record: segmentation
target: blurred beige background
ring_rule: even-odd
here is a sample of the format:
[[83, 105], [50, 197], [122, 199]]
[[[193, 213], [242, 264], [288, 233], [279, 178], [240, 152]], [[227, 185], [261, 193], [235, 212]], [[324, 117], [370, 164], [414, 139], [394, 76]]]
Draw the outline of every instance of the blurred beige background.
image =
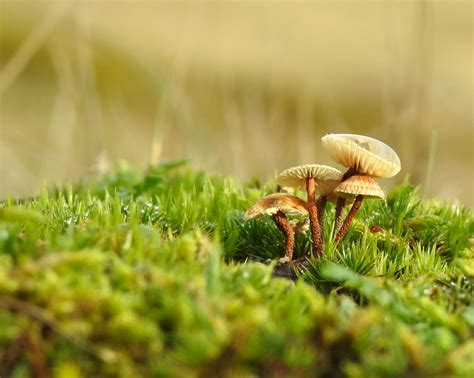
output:
[[73, 180], [104, 170], [123, 159], [140, 166], [171, 159], [192, 158], [196, 166], [244, 179], [259, 176], [262, 180], [273, 177], [276, 171], [298, 163], [331, 163], [320, 144], [320, 137], [326, 133], [363, 133], [385, 141], [399, 153], [403, 167], [400, 176], [380, 182], [387, 187], [399, 182], [407, 175], [429, 196], [459, 200], [470, 206], [474, 205], [473, 53], [473, 2], [469, 1], [264, 1], [229, 2], [99, 1], [0, 1], [0, 198], [37, 194], [43, 181], [52, 184]]

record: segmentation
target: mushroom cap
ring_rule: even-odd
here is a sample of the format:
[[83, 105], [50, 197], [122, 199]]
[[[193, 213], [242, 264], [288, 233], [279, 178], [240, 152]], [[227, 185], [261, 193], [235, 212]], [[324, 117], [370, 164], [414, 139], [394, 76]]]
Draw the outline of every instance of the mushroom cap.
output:
[[292, 228], [295, 233], [304, 233], [308, 231], [310, 226], [308, 217], [307, 219], [301, 220], [303, 221], [295, 219], [289, 220], [289, 222]]
[[332, 192], [339, 183], [342, 177], [342, 173], [337, 169], [326, 165], [308, 164], [285, 169], [278, 177], [276, 182], [283, 187], [290, 187], [294, 188], [306, 186], [306, 177], [314, 177], [316, 182], [316, 194], [325, 195]]
[[288, 215], [307, 215], [308, 213], [306, 202], [298, 197], [284, 193], [276, 193], [264, 197], [258, 201], [248, 209], [244, 216], [246, 220], [276, 214], [279, 210]]
[[365, 174], [376, 177], [390, 177], [394, 176], [400, 171], [401, 167], [400, 159], [393, 149], [384, 143], [376, 139], [366, 136], [351, 134], [329, 134], [322, 137], [322, 143], [324, 147], [329, 153], [332, 159], [346, 167], [356, 169], [358, 173]]
[[385, 199], [385, 195], [382, 189], [372, 177], [364, 175], [354, 175], [339, 184], [334, 191], [338, 195], [342, 197], [355, 197], [359, 195], [363, 195], [368, 198], [374, 198]]

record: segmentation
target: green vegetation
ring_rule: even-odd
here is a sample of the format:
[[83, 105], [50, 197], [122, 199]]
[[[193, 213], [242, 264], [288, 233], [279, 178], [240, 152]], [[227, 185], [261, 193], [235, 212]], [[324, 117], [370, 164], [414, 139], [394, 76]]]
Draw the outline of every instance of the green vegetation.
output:
[[[271, 220], [243, 222], [243, 211], [263, 195], [274, 192], [275, 185], [252, 182], [242, 188], [229, 179], [187, 169], [182, 162], [152, 167], [144, 174], [124, 164], [115, 172], [63, 190], [45, 190], [37, 199], [9, 200], [0, 205], [0, 376], [17, 377], [40, 376], [71, 377], [112, 376], [132, 377], [151, 376], [328, 376], [470, 376], [474, 371], [474, 252], [468, 240], [474, 233], [474, 214], [459, 205], [420, 200], [415, 188], [406, 183], [389, 193], [387, 201], [365, 201], [341, 246], [336, 251], [327, 239], [324, 259], [311, 261], [309, 269], [298, 272], [298, 282], [272, 276], [273, 264], [261, 263], [282, 256], [283, 238]], [[295, 257], [310, 253], [310, 235], [297, 235]], [[332, 216], [327, 216], [326, 230], [330, 230]]]

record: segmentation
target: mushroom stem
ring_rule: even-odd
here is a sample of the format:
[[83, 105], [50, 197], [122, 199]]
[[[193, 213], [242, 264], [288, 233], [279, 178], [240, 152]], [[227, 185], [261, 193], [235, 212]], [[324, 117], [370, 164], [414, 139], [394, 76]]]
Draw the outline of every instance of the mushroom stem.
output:
[[[342, 224], [342, 215], [343, 207], [344, 209], [346, 203], [346, 199], [341, 197], [338, 197], [337, 199], [335, 215], [335, 220], [333, 234], [336, 236]], [[349, 168], [344, 174], [342, 178], [341, 177], [341, 182], [342, 182], [355, 175], [358, 174], [357, 170], [353, 168]]]
[[324, 244], [324, 212], [327, 201], [327, 197], [325, 196], [320, 196], [317, 201], [316, 204], [317, 205], [318, 221], [320, 229], [321, 239], [323, 242], [323, 246]]
[[333, 234], [336, 235], [340, 228], [342, 224], [342, 213], [345, 206], [346, 200], [344, 197], [339, 197], [338, 196], [336, 205], [335, 218]]
[[363, 195], [358, 195], [355, 200], [353, 204], [351, 209], [347, 215], [341, 227], [337, 233], [335, 240], [335, 245], [337, 245], [342, 239], [346, 233], [350, 224], [352, 221], [355, 215], [360, 208], [364, 197]]
[[273, 216], [273, 218], [278, 228], [282, 231], [285, 236], [285, 255], [290, 262], [293, 256], [294, 246], [295, 237], [294, 232], [285, 214], [281, 211], [277, 211]]
[[321, 255], [323, 251], [324, 245], [321, 236], [321, 232], [318, 220], [318, 210], [316, 205], [315, 192], [316, 183], [314, 177], [307, 177], [306, 180], [307, 200], [311, 231], [313, 243], [313, 247], [316, 252], [316, 254]]

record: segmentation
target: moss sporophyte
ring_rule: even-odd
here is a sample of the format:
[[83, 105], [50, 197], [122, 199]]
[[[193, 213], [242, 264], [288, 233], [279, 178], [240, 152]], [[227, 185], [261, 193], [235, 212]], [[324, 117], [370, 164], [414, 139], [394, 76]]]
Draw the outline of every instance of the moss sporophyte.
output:
[[[307, 211], [309, 219], [313, 250], [320, 257], [324, 251], [324, 213], [327, 200], [336, 201], [336, 207], [334, 223], [334, 241], [336, 245], [341, 241], [348, 229], [364, 198], [374, 198], [385, 199], [384, 192], [372, 177], [391, 177], [397, 174], [401, 169], [400, 159], [393, 149], [382, 142], [367, 136], [348, 134], [328, 134], [322, 138], [323, 145], [335, 161], [349, 169], [343, 174], [335, 168], [323, 165], [313, 164], [302, 165], [286, 169], [277, 177], [277, 183], [284, 188], [295, 188], [304, 187], [306, 191], [307, 203]], [[294, 236], [284, 214], [276, 212], [273, 217], [278, 226], [286, 235], [286, 249], [285, 256], [291, 260], [294, 240]], [[343, 210], [347, 200], [352, 200], [353, 204], [344, 221], [342, 221]], [[254, 207], [260, 208], [265, 199], [273, 201], [275, 197], [267, 196], [248, 211], [255, 211]], [[281, 199], [286, 198], [283, 194], [276, 198]]]

